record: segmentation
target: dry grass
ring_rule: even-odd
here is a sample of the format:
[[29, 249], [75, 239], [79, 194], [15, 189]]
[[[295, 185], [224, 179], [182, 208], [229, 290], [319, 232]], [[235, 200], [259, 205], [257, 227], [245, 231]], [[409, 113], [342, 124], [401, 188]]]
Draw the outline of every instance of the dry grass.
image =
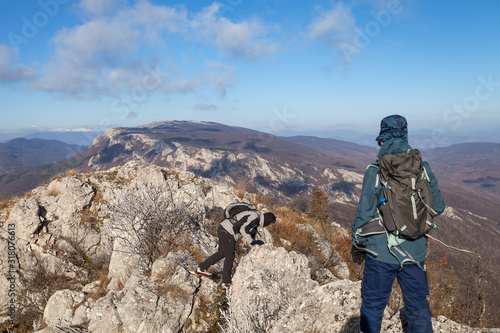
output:
[[256, 207], [260, 204], [264, 205], [266, 207], [273, 207], [278, 206], [274, 200], [265, 195], [261, 193], [257, 193], [254, 197], [254, 199], [252, 203]]
[[90, 296], [94, 301], [100, 298], [105, 296], [107, 293], [107, 287], [109, 284], [111, 280], [111, 278], [107, 276], [106, 272], [101, 271], [99, 273], [98, 271], [99, 281], [99, 285], [98, 289], [89, 294], [91, 295]]
[[[90, 228], [98, 232], [100, 232], [100, 225], [102, 221], [101, 220], [95, 211], [95, 210], [90, 207], [86, 207], [80, 212], [81, 220], [82, 224], [86, 224], [90, 225]], [[91, 206], [94, 207], [96, 206]]]
[[5, 209], [9, 208], [10, 205], [10, 201], [6, 200], [4, 201], [0, 201], [0, 211], [7, 210]]
[[72, 177], [76, 175], [78, 173], [77, 170], [73, 169], [69, 169], [71, 170], [67, 170], [64, 175], [63, 177]]
[[104, 202], [104, 200], [102, 192], [103, 191], [97, 190], [92, 200], [92, 204], [94, 208], [97, 205], [103, 204]]
[[197, 263], [199, 263], [206, 259], [206, 257], [199, 249], [189, 245], [184, 245], [179, 248], [178, 251], [188, 251], [194, 258]]
[[155, 291], [156, 295], [160, 296], [168, 296], [172, 298], [182, 298], [187, 296], [187, 292], [181, 288], [177, 286], [170, 284], [156, 284], [155, 287], [156, 287]]
[[215, 207], [215, 206], [211, 209], [207, 210], [205, 215], [207, 219], [211, 221], [211, 223], [210, 224], [206, 223], [205, 228], [211, 235], [217, 236], [217, 230], [220, 224], [224, 219], [225, 218], [224, 213], [224, 209], [220, 207]]
[[[117, 282], [117, 286], [116, 290], [120, 291], [121, 289], [122, 291], [127, 281], [129, 280], [133, 273], [133, 271], [132, 267], [127, 267], [123, 273], [121, 275]], [[150, 269], [145, 275], [147, 275], [147, 273], [151, 273]]]
[[59, 173], [52, 177], [49, 181], [49, 183], [55, 180], [60, 180], [64, 178], [67, 178], [72, 177], [78, 174], [78, 171], [74, 169], [70, 169], [63, 172]]
[[51, 189], [49, 192], [49, 195], [53, 197], [57, 197], [60, 193], [59, 191], [55, 189]]
[[8, 219], [10, 214], [11, 209], [12, 209], [19, 200], [17, 197], [9, 200], [0, 201], [0, 225], [4, 224]]
[[267, 227], [267, 228], [274, 238], [275, 245], [282, 246], [289, 251], [297, 251], [307, 255], [312, 255], [316, 252], [314, 235], [307, 233], [298, 226], [307, 222], [307, 218], [302, 214], [285, 207], [284, 207], [274, 212], [282, 220]]
[[246, 196], [244, 195], [248, 192], [247, 189], [247, 182], [243, 181], [239, 181], [237, 185], [236, 186], [236, 196], [241, 200]]

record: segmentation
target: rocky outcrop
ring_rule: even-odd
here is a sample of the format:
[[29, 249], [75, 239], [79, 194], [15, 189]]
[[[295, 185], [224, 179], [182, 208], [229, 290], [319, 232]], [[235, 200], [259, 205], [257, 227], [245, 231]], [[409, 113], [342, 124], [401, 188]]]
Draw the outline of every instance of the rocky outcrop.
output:
[[[123, 166], [89, 174], [76, 174], [51, 181], [47, 186], [37, 188], [27, 197], [20, 199], [10, 210], [0, 234], [0, 260], [10, 265], [2, 265], [0, 277], [0, 303], [5, 309], [11, 300], [9, 290], [14, 289], [20, 304], [29, 305], [37, 315], [36, 320], [42, 314], [45, 327], [37, 333], [70, 332], [156, 332], [207, 332], [216, 324], [225, 325], [232, 332], [359, 332], [360, 282], [350, 281], [347, 265], [331, 244], [320, 237], [311, 226], [304, 224], [297, 228], [312, 241], [317, 256], [313, 259], [299, 253], [274, 246], [272, 234], [264, 229], [259, 237], [267, 244], [251, 248], [242, 246], [242, 256], [236, 269], [228, 298], [224, 298], [218, 290], [220, 263], [213, 267], [215, 274], [214, 279], [202, 278], [189, 273], [202, 259], [213, 253], [217, 247], [215, 211], [238, 199], [231, 188], [187, 172], [177, 172], [159, 167], [132, 162]], [[139, 211], [177, 212], [175, 226], [190, 226], [177, 235], [176, 248], [165, 248], [165, 252], [154, 256], [149, 264], [117, 239], [130, 239], [129, 247], [140, 234], [127, 234], [128, 227], [146, 217], [142, 215], [125, 216], [116, 209], [120, 202], [139, 204]], [[436, 332], [496, 332], [465, 327], [439, 316], [432, 321]], [[384, 315], [383, 332], [403, 332], [400, 313], [387, 308]], [[155, 198], [165, 198], [159, 188], [165, 189], [174, 206], [150, 205]], [[321, 268], [318, 261], [328, 264], [332, 269]], [[263, 212], [268, 208], [258, 204], [258, 209]], [[182, 207], [182, 212], [175, 211], [174, 207]], [[164, 223], [173, 222], [166, 216]], [[278, 215], [278, 224], [283, 223]]]
[[[229, 309], [223, 310], [224, 323], [230, 332], [359, 332], [359, 311], [361, 299], [360, 281], [340, 280], [321, 285], [311, 279], [307, 258], [303, 255], [270, 245], [264, 245], [252, 249], [240, 262], [233, 279], [233, 284], [228, 295]], [[219, 295], [216, 283], [208, 278], [199, 278], [188, 273], [186, 269], [196, 267], [196, 262], [188, 252], [177, 252], [155, 262], [150, 277], [139, 274], [132, 276], [121, 291], [111, 291], [101, 299], [74, 306], [81, 294], [70, 291], [62, 291], [53, 295], [48, 304], [59, 304], [57, 308], [46, 310], [45, 320], [51, 323], [70, 323], [74, 326], [87, 327], [86, 332], [205, 332], [208, 328], [208, 319], [201, 314], [209, 301]], [[463, 326], [443, 317], [433, 319], [434, 332], [499, 332], [499, 329], [476, 329]], [[386, 308], [382, 325], [382, 332], [404, 332], [400, 312], [394, 313]], [[79, 323], [71, 313], [87, 313], [87, 317], [81, 315]], [[56, 322], [54, 315], [58, 312]]]

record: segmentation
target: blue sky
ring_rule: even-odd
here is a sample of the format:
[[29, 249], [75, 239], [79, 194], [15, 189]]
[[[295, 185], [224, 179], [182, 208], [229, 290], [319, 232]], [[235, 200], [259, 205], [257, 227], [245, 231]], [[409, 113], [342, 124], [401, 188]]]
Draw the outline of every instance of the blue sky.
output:
[[205, 120], [262, 130], [273, 134], [349, 130], [371, 133], [377, 132], [381, 117], [396, 113], [406, 116], [411, 130], [429, 129], [436, 141], [445, 136], [475, 132], [497, 132], [500, 126], [500, 2], [493, 0], [476, 1], [358, 0], [351, 1], [233, 0], [207, 1], [42, 0], [38, 1], [1, 1], [0, 8], [0, 94], [2, 114], [0, 132], [12, 132], [27, 129], [87, 129], [102, 130], [110, 126], [134, 126], [160, 120]]

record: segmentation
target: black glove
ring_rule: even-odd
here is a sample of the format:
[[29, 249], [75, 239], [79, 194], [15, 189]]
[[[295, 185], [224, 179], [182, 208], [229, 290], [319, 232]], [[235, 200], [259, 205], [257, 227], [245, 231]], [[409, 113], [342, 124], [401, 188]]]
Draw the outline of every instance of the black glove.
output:
[[364, 262], [365, 258], [365, 251], [362, 251], [367, 247], [364, 245], [357, 245], [357, 247], [356, 248], [353, 244], [351, 250], [351, 252], [352, 258], [354, 263], [360, 265]]
[[264, 243], [263, 241], [259, 240], [255, 240], [253, 241], [249, 244], [253, 246], [256, 245], [263, 245]]

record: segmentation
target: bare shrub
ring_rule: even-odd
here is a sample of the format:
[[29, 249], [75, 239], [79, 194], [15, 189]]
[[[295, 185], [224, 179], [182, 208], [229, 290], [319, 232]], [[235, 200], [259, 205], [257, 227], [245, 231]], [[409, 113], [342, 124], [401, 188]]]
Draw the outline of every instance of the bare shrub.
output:
[[169, 182], [160, 180], [149, 181], [117, 191], [114, 201], [107, 204], [114, 217], [113, 221], [109, 226], [112, 236], [122, 244], [122, 252], [137, 255], [146, 267], [150, 268], [154, 261], [182, 244], [187, 233], [198, 225], [198, 214], [194, 212], [192, 200], [187, 202], [178, 196], [178, 192], [174, 193], [172, 186]]
[[433, 315], [437, 316], [440, 315], [449, 316], [452, 305], [452, 301], [459, 285], [459, 281], [456, 276], [453, 267], [448, 262], [448, 256], [445, 254], [440, 257], [438, 262], [436, 262], [432, 259], [427, 259], [428, 276], [428, 280], [430, 292], [429, 302]]
[[19, 280], [22, 286], [22, 289], [27, 291], [19, 297], [18, 301], [20, 305], [20, 312], [43, 314], [43, 311], [51, 295], [58, 290], [67, 289], [78, 289], [79, 285], [65, 274], [65, 267], [57, 266], [52, 270], [48, 269], [45, 262], [34, 255], [33, 258], [33, 265], [30, 266], [30, 269], [22, 271]]
[[319, 222], [323, 233], [326, 235], [328, 234], [328, 223], [330, 219], [329, 213], [327, 192], [324, 192], [320, 189], [316, 188], [311, 195], [311, 199], [309, 203], [309, 207], [308, 216], [313, 219]]
[[210, 209], [206, 208], [206, 218], [212, 223], [205, 223], [204, 228], [211, 234], [215, 236], [217, 235], [217, 230], [220, 224], [225, 218], [224, 213], [224, 209], [221, 207], [214, 206], [214, 207]]
[[486, 316], [487, 305], [486, 302], [486, 294], [490, 288], [485, 285], [485, 271], [484, 267], [485, 263], [480, 260], [470, 260], [464, 265], [468, 269], [464, 270], [459, 289], [460, 292], [455, 295], [452, 312], [449, 316], [450, 319], [458, 320], [468, 326], [475, 327], [484, 327]]
[[274, 310], [270, 310], [270, 301], [262, 299], [258, 300], [252, 299], [251, 296], [247, 298], [243, 308], [238, 311], [234, 311], [232, 308], [232, 298], [231, 289], [228, 289], [226, 297], [226, 306], [220, 310], [221, 314], [222, 324], [220, 321], [218, 324], [222, 332], [227, 333], [265, 332], [267, 332], [272, 328], [272, 324], [277, 318], [281, 309], [280, 307]]

